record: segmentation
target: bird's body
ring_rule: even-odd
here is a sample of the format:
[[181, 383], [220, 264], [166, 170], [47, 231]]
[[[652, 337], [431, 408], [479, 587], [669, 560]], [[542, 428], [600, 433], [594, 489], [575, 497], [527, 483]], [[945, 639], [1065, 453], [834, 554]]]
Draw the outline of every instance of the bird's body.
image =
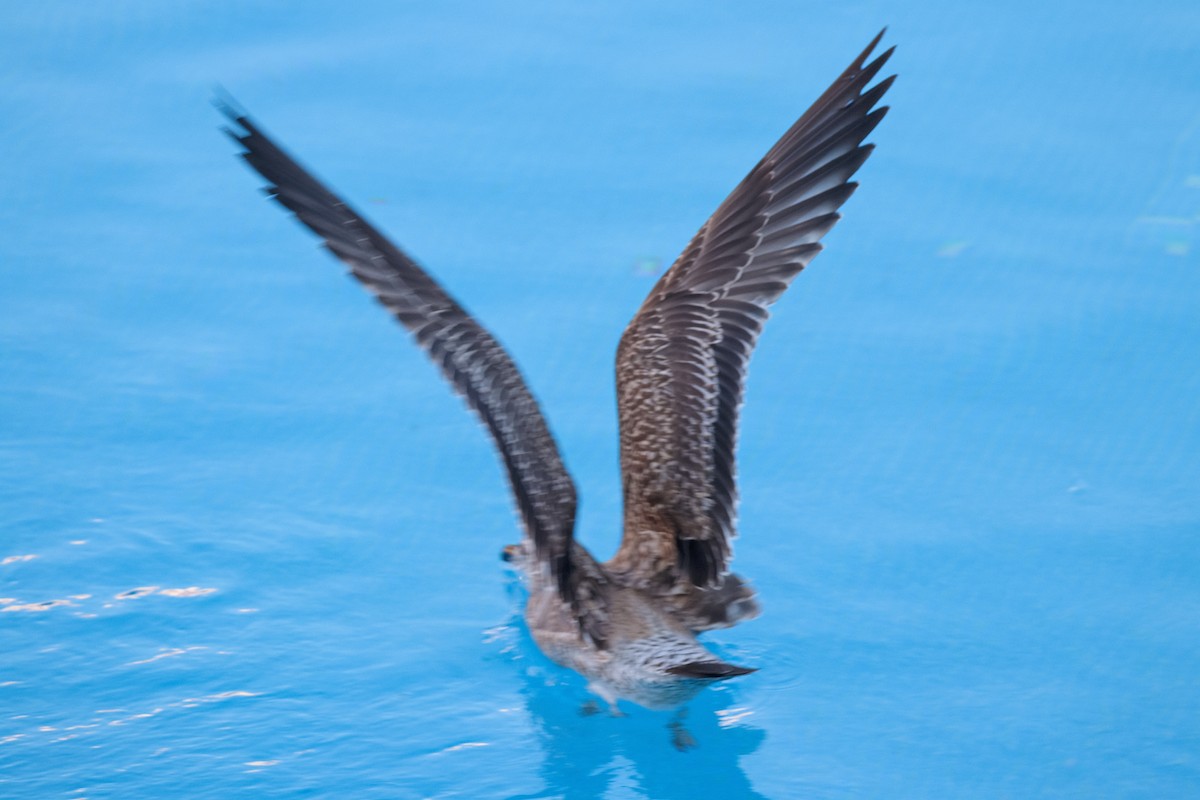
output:
[[623, 541], [611, 561], [599, 562], [574, 538], [576, 491], [540, 410], [513, 361], [497, 341], [408, 256], [280, 149], [247, 116], [226, 106], [246, 161], [271, 183], [268, 193], [295, 213], [412, 334], [488, 428], [501, 456], [526, 533], [522, 543], [506, 548], [506, 557], [524, 573], [529, 594], [525, 617], [535, 642], [551, 659], [586, 676], [596, 692], [613, 704], [621, 697], [654, 708], [682, 704], [705, 684], [754, 671], [726, 663], [696, 640], [697, 632], [736, 624], [760, 613], [753, 589], [728, 569], [735, 530], [734, 452], [747, 363], [773, 303], [821, 248], [819, 240], [840, 219], [837, 210], [857, 186], [849, 179], [872, 151], [863, 141], [888, 109], [875, 106], [894, 78], [867, 87], [892, 51], [866, 63], [878, 36], [777, 143], [718, 208], [652, 290], [622, 336], [616, 357], [624, 520]]
[[[723, 662], [698, 641], [687, 617], [677, 609], [688, 606], [683, 599], [649, 592], [622, 580], [620, 574], [606, 569], [606, 603], [608, 639], [602, 647], [581, 634], [579, 622], [553, 584], [545, 580], [543, 571], [516, 545], [506, 549], [506, 557], [523, 570], [529, 592], [524, 618], [536, 643], [549, 658], [587, 677], [594, 692], [614, 706], [620, 697], [650, 708], [666, 708], [683, 703], [709, 682], [754, 671]], [[736, 583], [742, 587], [736, 599], [719, 604], [723, 612], [734, 616], [729, 625], [759, 613], [752, 591], [733, 578], [727, 585], [731, 591]]]

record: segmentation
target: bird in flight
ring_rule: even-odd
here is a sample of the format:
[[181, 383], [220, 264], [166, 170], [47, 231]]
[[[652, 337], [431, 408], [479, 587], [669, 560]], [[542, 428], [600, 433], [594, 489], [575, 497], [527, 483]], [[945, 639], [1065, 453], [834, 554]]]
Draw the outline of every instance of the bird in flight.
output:
[[407, 254], [287, 154], [243, 112], [226, 103], [217, 103], [232, 125], [225, 131], [244, 148], [242, 158], [268, 182], [267, 193], [296, 215], [410, 333], [483, 422], [499, 452], [524, 528], [523, 540], [502, 552], [524, 575], [529, 592], [524, 618], [537, 645], [551, 660], [580, 672], [613, 709], [621, 697], [652, 709], [679, 706], [707, 684], [755, 671], [723, 660], [696, 639], [698, 632], [730, 626], [758, 615], [759, 607], [751, 585], [729, 569], [736, 529], [735, 446], [748, 362], [768, 316], [768, 309], [822, 248], [820, 240], [840, 218], [838, 210], [858, 186], [850, 179], [873, 151], [864, 141], [889, 110], [877, 104], [896, 76], [870, 84], [894, 51], [889, 49], [868, 62], [883, 35], [882, 31], [723, 200], [649, 294], [619, 340], [616, 368], [624, 520], [622, 542], [611, 560], [600, 562], [575, 539], [576, 489], [535, 398], [509, 354], [500, 343]]

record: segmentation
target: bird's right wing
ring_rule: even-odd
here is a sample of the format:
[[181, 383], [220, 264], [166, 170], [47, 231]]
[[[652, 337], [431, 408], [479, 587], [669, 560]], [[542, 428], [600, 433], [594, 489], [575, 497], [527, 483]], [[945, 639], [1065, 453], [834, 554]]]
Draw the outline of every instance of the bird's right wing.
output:
[[648, 581], [683, 581], [702, 588], [718, 587], [727, 571], [735, 529], [736, 492], [734, 450], [748, 362], [772, 304], [821, 249], [820, 240], [840, 218], [837, 211], [858, 185], [849, 180], [873, 150], [863, 142], [883, 117], [888, 107], [875, 107], [895, 76], [867, 87], [892, 54], [890, 49], [868, 63], [882, 31], [769, 151], [704, 224], [683, 253], [653, 289], [623, 335], [618, 349], [617, 375], [626, 532], [615, 562], [620, 571]]
[[455, 389], [483, 421], [501, 456], [523, 524], [538, 561], [548, 571], [562, 598], [573, 606], [583, 632], [601, 644], [605, 637], [604, 572], [573, 538], [577, 492], [539, 407], [512, 359], [500, 344], [406, 254], [297, 163], [244, 114], [223, 103], [217, 105], [237, 129], [226, 132], [246, 150], [241, 155], [269, 184], [266, 193], [295, 214], [299, 221], [323, 239], [324, 246], [347, 265], [349, 269], [413, 335]]

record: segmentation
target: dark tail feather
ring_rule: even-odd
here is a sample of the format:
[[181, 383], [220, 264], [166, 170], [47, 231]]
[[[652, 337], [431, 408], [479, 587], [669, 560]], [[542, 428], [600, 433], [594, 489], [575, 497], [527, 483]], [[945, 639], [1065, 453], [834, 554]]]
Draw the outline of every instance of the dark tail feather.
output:
[[718, 661], [696, 661], [669, 667], [666, 671], [671, 674], [686, 678], [710, 680], [721, 680], [752, 673], [757, 671], [756, 669], [734, 665]]

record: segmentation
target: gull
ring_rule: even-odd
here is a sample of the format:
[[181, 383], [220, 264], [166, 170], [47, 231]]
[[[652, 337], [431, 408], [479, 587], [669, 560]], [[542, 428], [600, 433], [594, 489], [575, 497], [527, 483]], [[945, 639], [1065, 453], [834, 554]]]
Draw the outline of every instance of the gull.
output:
[[895, 79], [893, 75], [869, 86], [895, 48], [868, 61], [883, 35], [882, 30], [723, 201], [653, 288], [622, 335], [615, 355], [623, 501], [623, 537], [615, 556], [602, 563], [574, 538], [577, 492], [538, 404], [511, 357], [496, 339], [408, 255], [278, 146], [245, 112], [218, 101], [232, 126], [224, 129], [244, 150], [239, 154], [267, 181], [266, 193], [296, 215], [409, 332], [482, 421], [498, 450], [525, 534], [502, 553], [524, 576], [528, 591], [524, 617], [535, 643], [553, 661], [581, 673], [616, 713], [619, 698], [650, 708], [679, 707], [708, 684], [756, 671], [724, 661], [696, 639], [699, 632], [731, 626], [760, 614], [754, 589], [729, 569], [736, 530], [735, 444], [748, 362], [773, 304], [822, 248], [820, 240], [840, 218], [838, 210], [858, 186], [850, 179], [873, 151], [864, 141], [889, 110], [876, 105]]

